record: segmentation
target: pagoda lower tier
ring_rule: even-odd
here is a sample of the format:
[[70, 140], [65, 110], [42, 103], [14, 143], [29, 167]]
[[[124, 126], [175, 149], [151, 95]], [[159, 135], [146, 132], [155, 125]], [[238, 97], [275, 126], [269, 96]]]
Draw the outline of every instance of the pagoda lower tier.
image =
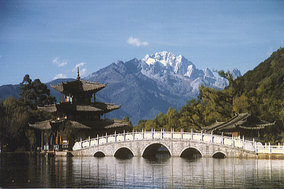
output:
[[84, 139], [88, 137], [94, 137], [100, 135], [104, 135], [107, 133], [111, 134], [115, 132], [121, 132], [124, 130], [129, 131], [129, 122], [121, 120], [115, 120], [105, 119], [89, 121], [77, 121], [63, 118], [59, 119], [56, 119], [52, 119], [34, 123], [34, 124], [29, 123], [29, 126], [37, 131], [38, 135], [40, 139], [37, 141], [40, 141], [37, 146], [40, 146], [40, 150], [70, 150], [75, 142], [77, 140]]
[[108, 130], [108, 129], [124, 127], [129, 125], [129, 122], [124, 121], [122, 120], [118, 120], [106, 119], [90, 121], [76, 121], [65, 119], [59, 119], [54, 120], [50, 119], [51, 120], [40, 121], [42, 122], [37, 122], [33, 124], [29, 124], [29, 126], [35, 129], [44, 130], [56, 130], [61, 126], [59, 125], [63, 125], [68, 128], [73, 129], [94, 129], [99, 135], [99, 130], [104, 132]]

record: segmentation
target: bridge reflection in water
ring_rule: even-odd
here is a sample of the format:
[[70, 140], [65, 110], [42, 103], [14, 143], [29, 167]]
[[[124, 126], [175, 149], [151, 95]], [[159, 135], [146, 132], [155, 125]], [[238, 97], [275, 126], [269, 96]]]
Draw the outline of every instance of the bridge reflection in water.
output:
[[141, 157], [134, 157], [129, 159], [123, 160], [113, 157], [105, 157], [101, 158], [91, 157], [45, 157], [15, 154], [0, 155], [1, 164], [0, 175], [0, 187], [7, 188], [13, 187], [14, 188], [68, 188], [72, 187], [79, 188], [87, 187], [98, 188], [284, 188], [284, 165], [283, 160], [270, 160], [250, 159], [228, 158], [223, 159], [205, 158], [200, 158], [192, 160], [176, 157], [169, 158], [162, 155], [154, 160]]
[[236, 159], [230, 158], [226, 159], [202, 158], [195, 160], [188, 160], [181, 158], [164, 158], [154, 161], [145, 159], [140, 157], [136, 157], [125, 160], [120, 160], [113, 157], [96, 158], [90, 157], [85, 157], [81, 158], [72, 158], [73, 170], [76, 173], [82, 173], [81, 177], [72, 178], [75, 183], [90, 183], [96, 182], [96, 186], [120, 187], [128, 187], [133, 188], [138, 187], [161, 188], [190, 188], [194, 187], [205, 188], [222, 188], [226, 187], [233, 188], [263, 188], [284, 187], [284, 163], [280, 160], [267, 160], [245, 159]]

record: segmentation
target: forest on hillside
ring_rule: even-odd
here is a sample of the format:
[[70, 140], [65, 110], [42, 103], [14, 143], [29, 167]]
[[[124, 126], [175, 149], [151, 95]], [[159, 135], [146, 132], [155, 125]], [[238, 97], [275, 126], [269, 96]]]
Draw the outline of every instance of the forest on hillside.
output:
[[149, 130], [153, 128], [158, 130], [162, 129], [169, 130], [173, 128], [176, 130], [184, 129], [186, 131], [195, 130], [199, 130], [218, 121], [219, 122], [227, 121], [236, 114], [243, 113], [248, 113], [261, 120], [265, 120], [271, 122], [275, 122], [274, 126], [267, 128], [261, 132], [258, 139], [264, 142], [270, 141], [275, 143], [280, 142], [284, 143], [284, 48], [280, 48], [267, 59], [256, 67], [256, 68], [246, 73], [245, 75], [234, 80], [230, 72], [219, 71], [219, 75], [229, 80], [229, 86], [222, 90], [218, 90], [201, 86], [200, 85], [198, 98], [189, 100], [179, 111], [170, 107], [166, 114], [161, 113], [152, 120], [140, 120], [136, 128], [138, 130], [144, 129]]

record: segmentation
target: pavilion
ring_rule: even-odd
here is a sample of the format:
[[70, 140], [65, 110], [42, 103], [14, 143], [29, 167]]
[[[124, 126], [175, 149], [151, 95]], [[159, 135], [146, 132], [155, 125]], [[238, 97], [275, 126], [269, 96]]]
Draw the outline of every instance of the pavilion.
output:
[[48, 105], [42, 107], [38, 107], [39, 110], [51, 113], [53, 118], [39, 122], [29, 124], [30, 127], [35, 129], [40, 136], [40, 150], [63, 150], [71, 149], [75, 140], [77, 140], [88, 137], [94, 137], [98, 135], [105, 134], [106, 132], [111, 133], [116, 130], [120, 131], [129, 128], [129, 122], [120, 120], [102, 119], [103, 115], [107, 113], [120, 108], [120, 105], [116, 105], [110, 103], [96, 102], [96, 93], [106, 87], [106, 84], [102, 84], [81, 80], [78, 67], [78, 74], [76, 80], [58, 84], [59, 85], [50, 86], [61, 93], [64, 100], [60, 103]]

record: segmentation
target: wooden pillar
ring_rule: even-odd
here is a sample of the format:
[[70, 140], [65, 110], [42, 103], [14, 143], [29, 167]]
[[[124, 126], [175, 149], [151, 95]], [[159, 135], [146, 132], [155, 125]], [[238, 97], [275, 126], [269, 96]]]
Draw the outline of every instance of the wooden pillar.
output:
[[48, 145], [48, 138], [46, 132], [47, 131], [44, 131], [44, 135], [45, 145]]
[[55, 140], [57, 146], [58, 144], [58, 130], [56, 133], [56, 142]]
[[53, 143], [53, 135], [50, 135], [50, 145], [54, 144]]
[[41, 150], [43, 150], [44, 140], [43, 131], [41, 129], [40, 133], [41, 131]]

